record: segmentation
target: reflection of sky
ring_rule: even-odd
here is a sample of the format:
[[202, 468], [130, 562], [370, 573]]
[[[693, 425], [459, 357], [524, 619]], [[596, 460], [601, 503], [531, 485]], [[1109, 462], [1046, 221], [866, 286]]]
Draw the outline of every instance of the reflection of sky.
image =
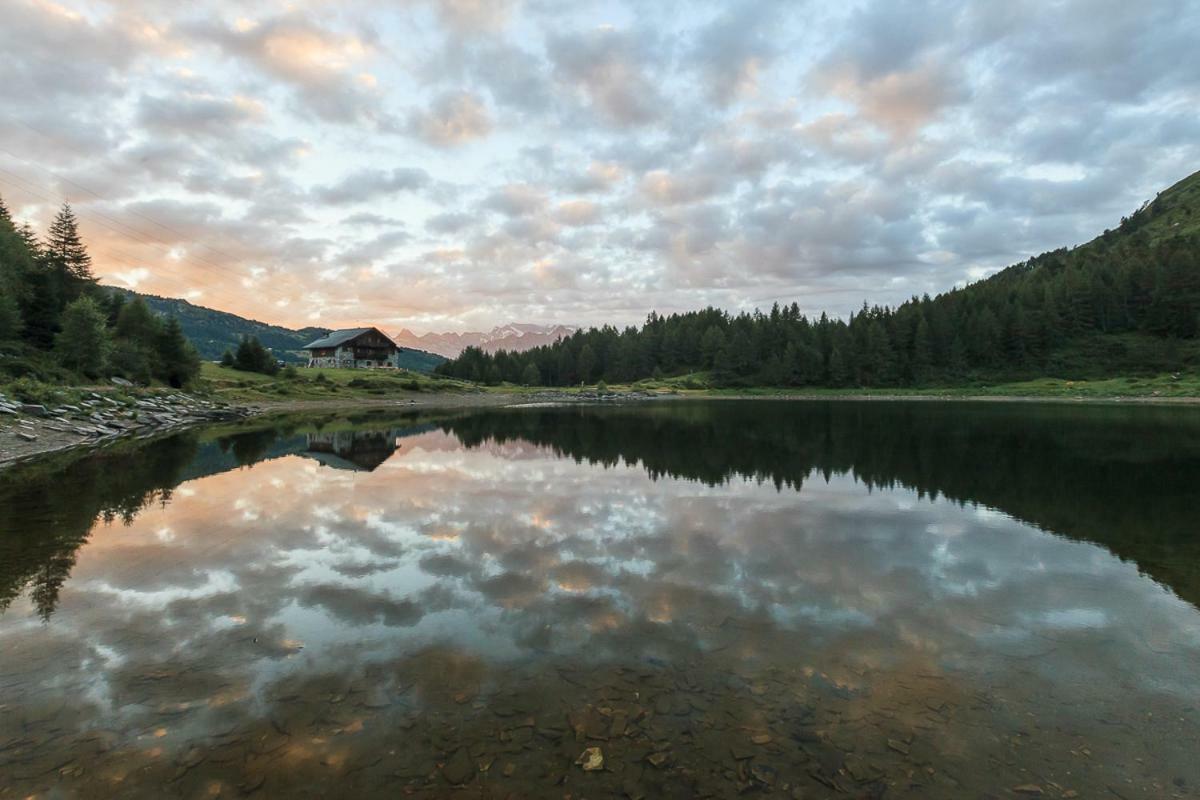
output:
[[910, 490], [868, 490], [850, 477], [806, 480], [801, 493], [738, 479], [718, 488], [678, 479], [649, 480], [640, 467], [590, 467], [523, 443], [464, 450], [447, 434], [432, 431], [406, 440], [403, 449], [372, 473], [335, 471], [296, 456], [188, 482], [165, 507], [149, 507], [130, 524], [101, 527], [82, 550], [54, 617], [44, 626], [23, 599], [0, 619], [0, 650], [56, 666], [39, 680], [67, 685], [75, 673], [91, 698], [113, 714], [129, 693], [128, 676], [162, 662], [179, 661], [221, 673], [221, 691], [248, 692], [281, 672], [329, 669], [346, 661], [384, 659], [442, 643], [490, 659], [533, 659], [582, 652], [593, 658], [675, 657], [709, 649], [726, 623], [753, 621], [737, 644], [749, 660], [799, 655], [829, 671], [914, 663], [978, 682], [1001, 681], [1012, 670], [1037, 675], [1068, 696], [1119, 680], [1134, 704], [1140, 691], [1166, 691], [1194, 701], [1200, 694], [1200, 613], [1100, 547], [1048, 535], [991, 510], [919, 498]]

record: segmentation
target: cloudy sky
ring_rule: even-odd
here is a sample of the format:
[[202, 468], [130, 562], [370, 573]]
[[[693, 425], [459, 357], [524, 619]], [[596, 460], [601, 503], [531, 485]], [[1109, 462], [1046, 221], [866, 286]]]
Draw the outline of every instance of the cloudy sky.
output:
[[806, 311], [845, 314], [865, 301], [890, 302], [950, 287], [1045, 250], [1086, 241], [1171, 183], [1200, 168], [1200, 6], [1191, 1], [823, 2], [796, 0], [589, 2], [474, 0], [223, 2], [0, 0], [0, 192], [17, 215], [42, 229], [63, 197], [76, 205], [103, 280], [287, 325], [375, 324], [424, 330], [476, 329], [507, 321], [634, 324], [652, 308], [669, 312], [713, 304], [740, 310], [796, 300]]

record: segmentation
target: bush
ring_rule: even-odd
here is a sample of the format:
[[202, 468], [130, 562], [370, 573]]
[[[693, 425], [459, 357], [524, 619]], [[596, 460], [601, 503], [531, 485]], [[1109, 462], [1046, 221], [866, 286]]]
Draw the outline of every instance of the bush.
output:
[[322, 372], [318, 372], [315, 377], [314, 381], [319, 384], [329, 384], [330, 382], [326, 375]]
[[77, 391], [67, 390], [40, 382], [28, 377], [22, 377], [12, 382], [5, 387], [4, 394], [25, 403], [53, 406], [79, 401], [80, 395]]
[[597, 393], [603, 394], [608, 392], [608, 387], [605, 381], [601, 380], [596, 384], [596, 389]]
[[299, 379], [299, 372], [296, 367], [292, 365], [288, 365], [282, 370], [280, 374], [282, 378], [289, 381], [293, 381]]

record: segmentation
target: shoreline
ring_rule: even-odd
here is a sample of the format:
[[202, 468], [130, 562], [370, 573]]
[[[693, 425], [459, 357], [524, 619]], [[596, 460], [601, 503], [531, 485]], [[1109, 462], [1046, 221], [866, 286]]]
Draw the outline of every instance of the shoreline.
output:
[[[603, 396], [549, 390], [534, 392], [433, 393], [401, 398], [365, 398], [245, 402], [230, 407], [240, 420], [280, 414], [361, 409], [402, 409], [425, 410], [655, 402], [738, 401], [811, 402], [827, 401], [848, 402], [925, 402], [1167, 406], [1200, 406], [1200, 396], [1154, 397], [1150, 396], [1073, 397], [1055, 396], [918, 394], [714, 393], [704, 391], [667, 393], [615, 393]], [[0, 473], [22, 464], [75, 451], [98, 451], [114, 444], [148, 439], [222, 421], [218, 419], [197, 418], [151, 430], [132, 431], [99, 439], [82, 439], [65, 431], [40, 431], [35, 441], [20, 438], [17, 423], [0, 428]]]

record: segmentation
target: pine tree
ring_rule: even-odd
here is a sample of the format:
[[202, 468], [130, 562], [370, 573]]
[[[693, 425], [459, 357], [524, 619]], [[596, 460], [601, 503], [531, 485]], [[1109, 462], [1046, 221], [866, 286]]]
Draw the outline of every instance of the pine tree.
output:
[[17, 339], [21, 332], [23, 327], [21, 312], [14, 293], [0, 286], [0, 341]]
[[560, 349], [557, 366], [557, 385], [568, 385], [574, 382], [575, 374], [575, 363], [570, 348], [564, 345]]
[[50, 227], [45, 246], [45, 257], [57, 269], [63, 272], [66, 277], [77, 286], [76, 294], [84, 287], [95, 284], [96, 280], [91, 270], [91, 258], [78, 232], [78, 222], [69, 203], [64, 203]]
[[595, 368], [596, 361], [594, 351], [590, 344], [584, 344], [580, 352], [577, 364], [577, 372], [580, 381], [585, 384], [590, 382]]
[[235, 358], [233, 352], [227, 348], [221, 357], [220, 364], [223, 367], [234, 367], [235, 363]]
[[926, 384], [931, 380], [934, 363], [934, 356], [933, 339], [930, 327], [926, 319], [922, 316], [917, 326], [913, 342], [913, 353], [911, 367], [913, 381], [920, 386]]
[[0, 223], [8, 223], [9, 225], [13, 225], [13, 220], [11, 214], [2, 197], [0, 197]]
[[844, 357], [840, 346], [835, 344], [830, 351], [828, 367], [829, 376], [828, 380], [830, 385], [836, 387], [846, 386], [850, 382], [851, 372], [849, 367]]
[[62, 317], [62, 330], [57, 336], [55, 345], [61, 362], [64, 366], [90, 377], [95, 377], [101, 374], [105, 366], [110, 346], [104, 312], [94, 300], [85, 296], [74, 301], [65, 308]]
[[173, 387], [179, 388], [189, 383], [199, 375], [200, 367], [200, 358], [195, 349], [185, 337], [178, 319], [172, 316], [167, 321], [158, 337], [157, 352], [162, 371], [162, 378]]
[[256, 337], [244, 336], [239, 344], [234, 359], [234, 368], [239, 370], [272, 375], [278, 371], [278, 364], [271, 351], [263, 346]]
[[522, 383], [527, 386], [536, 386], [541, 384], [541, 376], [536, 364], [530, 362], [525, 368], [522, 374]]

